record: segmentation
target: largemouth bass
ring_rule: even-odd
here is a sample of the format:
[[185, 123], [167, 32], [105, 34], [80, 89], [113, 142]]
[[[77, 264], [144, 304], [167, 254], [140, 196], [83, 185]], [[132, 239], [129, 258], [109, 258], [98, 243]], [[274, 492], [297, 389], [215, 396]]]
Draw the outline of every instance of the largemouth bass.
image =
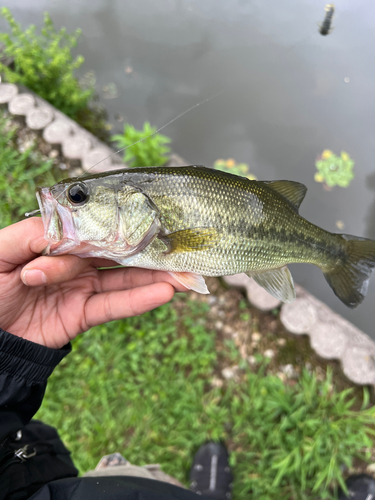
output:
[[256, 181], [200, 166], [180, 167], [150, 167], [120, 170], [61, 181], [50, 188], [38, 188], [37, 196], [45, 228], [45, 238], [49, 242], [44, 254], [73, 254], [83, 257], [104, 257], [122, 265], [167, 271], [180, 283], [201, 293], [208, 293], [203, 276], [218, 276], [246, 273], [272, 295], [285, 302], [292, 302], [295, 298], [293, 279], [287, 267], [288, 263], [310, 263], [319, 267], [336, 295], [348, 307], [356, 307], [366, 295], [370, 275], [375, 264], [375, 241], [342, 234], [333, 234], [312, 224], [298, 214], [298, 209], [306, 193], [305, 185], [291, 181]]

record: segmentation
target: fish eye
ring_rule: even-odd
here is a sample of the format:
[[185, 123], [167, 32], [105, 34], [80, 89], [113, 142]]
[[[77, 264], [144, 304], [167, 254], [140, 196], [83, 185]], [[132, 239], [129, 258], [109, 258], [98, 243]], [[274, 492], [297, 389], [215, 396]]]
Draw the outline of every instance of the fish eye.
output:
[[74, 205], [81, 205], [85, 204], [88, 200], [89, 196], [88, 191], [88, 189], [86, 185], [82, 183], [77, 183], [72, 185], [68, 188], [67, 195], [67, 196], [70, 202]]

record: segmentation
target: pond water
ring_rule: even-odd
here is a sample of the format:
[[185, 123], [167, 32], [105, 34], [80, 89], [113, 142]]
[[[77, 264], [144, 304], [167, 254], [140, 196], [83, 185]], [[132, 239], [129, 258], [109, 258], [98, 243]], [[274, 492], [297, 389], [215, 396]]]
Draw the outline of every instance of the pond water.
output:
[[[186, 114], [162, 131], [172, 138], [172, 148], [190, 163], [212, 165], [217, 158], [231, 158], [249, 164], [251, 172], [262, 180], [287, 179], [303, 182], [309, 189], [301, 208], [301, 215], [326, 229], [375, 239], [375, 106], [374, 91], [375, 3], [370, 0], [337, 0], [332, 32], [326, 37], [319, 35], [317, 23], [323, 22], [325, 0], [257, 0], [253, 1], [239, 0], [75, 0], [5, 0], [2, 4], [9, 7], [17, 20], [25, 26], [31, 23], [41, 26], [43, 12], [48, 9], [57, 28], [65, 25], [70, 32], [79, 26], [83, 31], [76, 51], [86, 57], [82, 72], [95, 71], [98, 92], [116, 132], [122, 130], [123, 120], [140, 128], [146, 119], [159, 128], [186, 109], [209, 97], [220, 94]], [[318, 268], [306, 265], [292, 265], [294, 280], [374, 338], [375, 275], [370, 284], [367, 299], [354, 311], [342, 305], [332, 292]], [[325, 148], [339, 154], [343, 149], [355, 160], [355, 178], [347, 189], [336, 187], [330, 192], [314, 181], [315, 161]], [[339, 220], [344, 227], [341, 232], [336, 226]]]

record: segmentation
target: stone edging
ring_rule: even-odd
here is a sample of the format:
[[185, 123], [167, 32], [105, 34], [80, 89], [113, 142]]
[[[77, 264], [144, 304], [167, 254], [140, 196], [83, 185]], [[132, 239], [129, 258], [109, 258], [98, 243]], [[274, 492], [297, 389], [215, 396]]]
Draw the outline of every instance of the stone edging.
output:
[[285, 305], [270, 295], [253, 280], [249, 278], [244, 274], [229, 276], [223, 278], [228, 285], [246, 290], [248, 301], [257, 308], [263, 311], [269, 311], [281, 305], [280, 319], [285, 328], [290, 332], [297, 335], [305, 334], [309, 335], [311, 346], [320, 357], [327, 359], [336, 359], [340, 360], [344, 374], [354, 383], [364, 385], [375, 385], [375, 343], [370, 337], [361, 331], [348, 321], [334, 312], [326, 305], [298, 285], [295, 285], [297, 299], [293, 302]]
[[[244, 274], [223, 277], [227, 285], [245, 289], [250, 303], [262, 311], [269, 311], [281, 305], [280, 319], [287, 330], [292, 333], [309, 335], [312, 348], [324, 359], [340, 359], [345, 375], [353, 382], [359, 384], [375, 384], [375, 342], [349, 322], [337, 314], [302, 288], [296, 285], [297, 300], [290, 304], [282, 304]], [[0, 105], [8, 107], [8, 112], [15, 116], [23, 116], [29, 129], [38, 131], [49, 144], [61, 147], [62, 154], [66, 159], [79, 161], [83, 169], [95, 173], [127, 167], [114, 153], [112, 149], [47, 102], [28, 89], [19, 85], [4, 83], [0, 83]], [[183, 159], [176, 154], [172, 154], [167, 166], [177, 166], [186, 164]], [[100, 162], [95, 168], [91, 167]]]
[[[7, 106], [11, 115], [24, 117], [27, 126], [31, 129], [39, 132], [47, 143], [61, 147], [62, 153], [66, 159], [78, 161], [85, 172], [90, 169], [90, 173], [95, 173], [127, 167], [121, 160], [119, 156], [115, 156], [114, 151], [108, 146], [57, 109], [28, 89], [20, 85], [5, 83], [0, 83], [0, 105]], [[98, 165], [92, 168], [99, 161]]]

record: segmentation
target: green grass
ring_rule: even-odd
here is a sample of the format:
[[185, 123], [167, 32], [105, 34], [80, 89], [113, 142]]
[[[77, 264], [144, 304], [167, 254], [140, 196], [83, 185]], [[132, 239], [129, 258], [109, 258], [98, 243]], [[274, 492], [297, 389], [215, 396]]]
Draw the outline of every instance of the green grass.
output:
[[42, 156], [37, 150], [35, 144], [32, 145], [23, 152], [19, 152], [16, 144], [17, 134], [17, 127], [4, 113], [0, 113], [0, 225], [0, 229], [20, 220], [24, 219], [24, 214], [38, 208], [35, 192], [36, 187], [42, 185], [48, 186], [57, 182], [56, 175], [52, 169], [52, 162], [42, 160]]
[[4, 7], [0, 9], [0, 15], [8, 22], [10, 33], [0, 33], [0, 41], [3, 45], [3, 53], [12, 59], [13, 63], [9, 67], [0, 62], [0, 70], [8, 82], [24, 85], [49, 102], [58, 109], [76, 121], [81, 125], [104, 140], [108, 140], [108, 128], [105, 110], [94, 103], [95, 89], [91, 83], [84, 89], [73, 73], [85, 62], [83, 56], [79, 55], [73, 59], [72, 52], [82, 31], [78, 29], [73, 33], [69, 35], [64, 27], [57, 31], [48, 12], [44, 13], [44, 22], [42, 28], [38, 34], [35, 26], [31, 25], [25, 29], [16, 21], [8, 8]]
[[[182, 309], [175, 301], [145, 315], [94, 328], [77, 339], [73, 345], [73, 353], [63, 360], [50, 379], [43, 405], [37, 417], [57, 427], [73, 454], [73, 458], [81, 472], [94, 467], [102, 455], [118, 451], [134, 464], [160, 463], [164, 471], [185, 482], [194, 452], [206, 439], [224, 439], [232, 449], [231, 459], [235, 474], [234, 497], [243, 500], [253, 494], [254, 498], [303, 499], [328, 498], [328, 485], [334, 486], [343, 481], [340, 466], [345, 465], [349, 467], [354, 456], [361, 456], [365, 447], [373, 446], [370, 425], [374, 420], [374, 409], [354, 412], [349, 392], [335, 392], [329, 374], [325, 382], [319, 382], [314, 375], [304, 372], [300, 381], [293, 387], [286, 386], [275, 376], [267, 375], [265, 366], [257, 373], [253, 373], [241, 361], [233, 342], [225, 342], [223, 351], [217, 353], [215, 334], [207, 330], [205, 325], [208, 308], [205, 304], [184, 300]], [[224, 362], [226, 366], [236, 363], [243, 368], [241, 382], [231, 382], [220, 389], [211, 387], [210, 382]]]
[[86, 108], [94, 93], [94, 88], [81, 89], [77, 79], [74, 75], [74, 70], [80, 67], [84, 61], [83, 56], [78, 56], [73, 60], [71, 52], [76, 45], [81, 31], [77, 30], [69, 36], [64, 28], [57, 32], [48, 12], [44, 14], [44, 24], [40, 34], [36, 34], [36, 27], [32, 25], [23, 30], [20, 24], [16, 22], [9, 9], [4, 7], [0, 11], [0, 15], [8, 22], [11, 33], [0, 33], [0, 40], [4, 45], [4, 53], [14, 60], [13, 66], [9, 68], [0, 63], [0, 68], [5, 74], [8, 81], [25, 85], [52, 104], [61, 111], [74, 119], [81, 109]]
[[167, 145], [171, 140], [168, 137], [156, 132], [156, 127], [152, 127], [149, 122], [145, 122], [143, 130], [138, 130], [133, 126], [128, 124], [124, 125], [124, 129], [123, 134], [118, 134], [111, 137], [111, 140], [116, 142], [116, 146], [120, 149], [126, 148], [124, 151], [123, 160], [131, 167], [154, 166], [160, 166], [166, 163], [170, 149]]

